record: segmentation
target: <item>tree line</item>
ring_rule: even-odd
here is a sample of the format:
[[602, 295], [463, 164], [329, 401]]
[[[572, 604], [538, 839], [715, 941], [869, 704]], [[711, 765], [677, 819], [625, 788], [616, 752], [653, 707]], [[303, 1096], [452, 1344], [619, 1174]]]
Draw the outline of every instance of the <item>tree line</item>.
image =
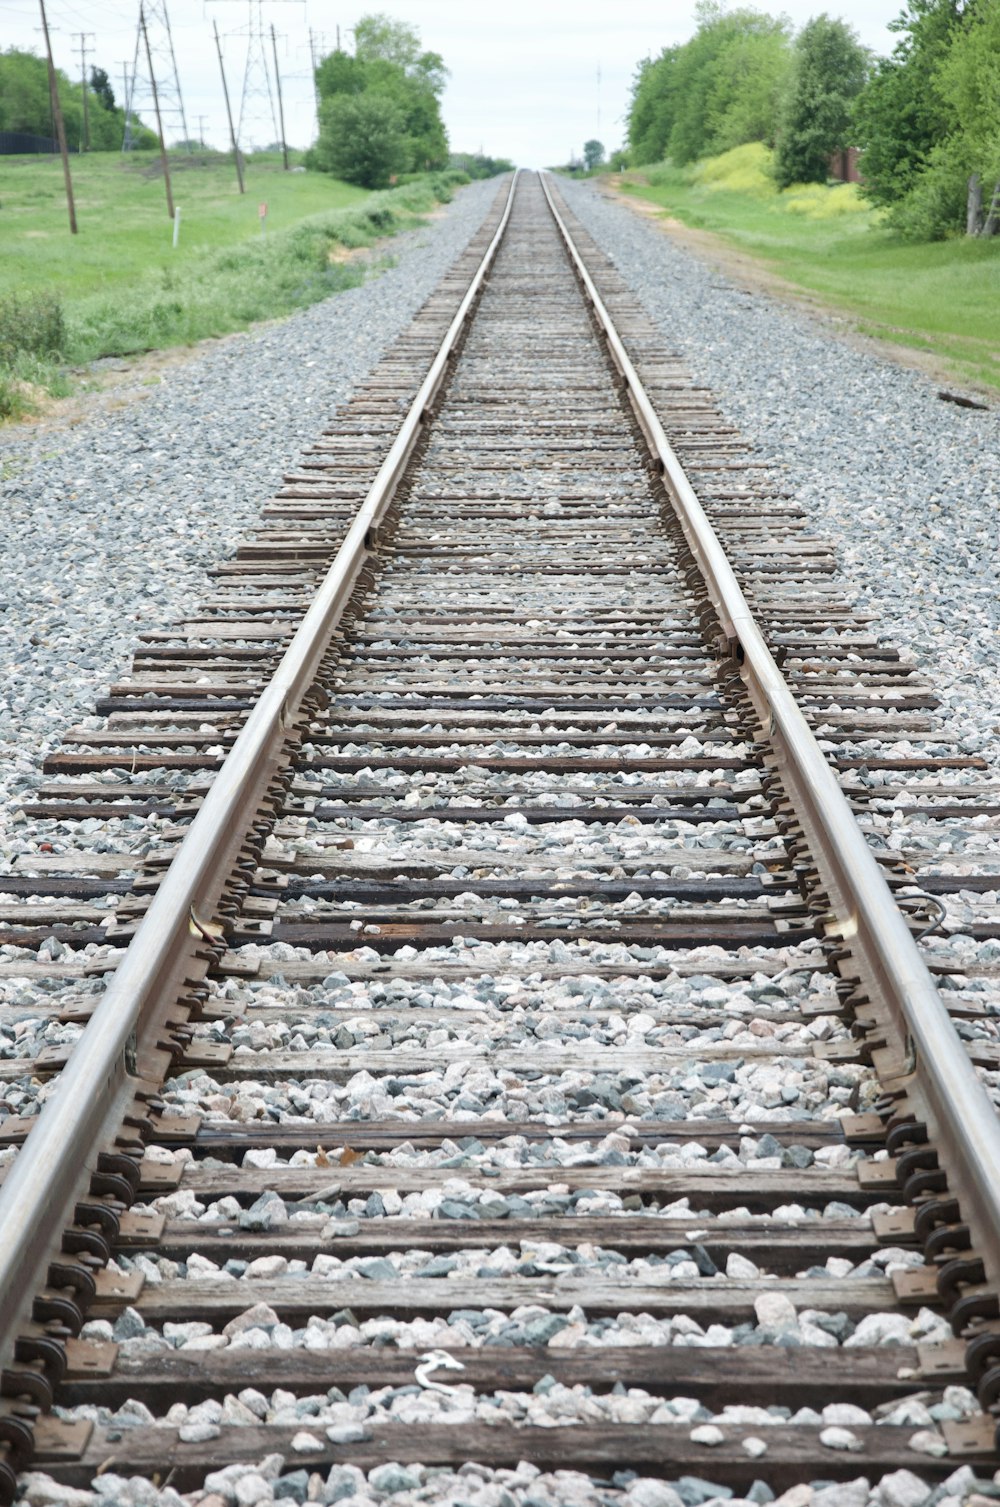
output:
[[[56, 70], [57, 84], [69, 150], [76, 152], [83, 148], [100, 151], [121, 149], [125, 127], [125, 112], [117, 103], [107, 72], [97, 66], [90, 70], [85, 111], [83, 80], [72, 81], [60, 68]], [[55, 132], [52, 117], [47, 61], [33, 53], [11, 48], [0, 53], [0, 131], [54, 138]], [[153, 148], [158, 144], [155, 133], [133, 120], [133, 138], [137, 147]]]
[[[319, 102], [319, 136], [306, 158], [307, 165], [365, 187], [381, 188], [401, 177], [448, 167], [449, 147], [439, 103], [449, 73], [439, 54], [422, 49], [416, 29], [380, 13], [361, 18], [355, 27], [353, 54], [339, 48], [321, 59], [315, 77]], [[54, 135], [46, 60], [32, 53], [11, 49], [0, 54], [0, 130], [50, 138]], [[125, 126], [124, 111], [117, 105], [106, 71], [92, 68], [86, 109], [90, 150], [120, 150]], [[80, 150], [84, 131], [84, 87], [57, 69], [57, 85], [70, 151]], [[477, 173], [503, 170], [510, 165], [478, 154], [467, 154], [469, 166]], [[136, 146], [156, 147], [157, 136], [132, 120]]]
[[445, 168], [448, 163], [448, 141], [440, 110], [440, 97], [449, 74], [439, 53], [421, 50], [419, 34], [413, 27], [380, 13], [360, 18], [354, 30], [354, 53], [337, 49], [322, 59], [315, 74], [319, 100], [319, 138], [307, 157], [307, 164], [364, 187], [381, 188], [403, 175]]
[[1000, 227], [1000, 0], [909, 0], [890, 28], [898, 37], [890, 57], [874, 58], [847, 24], [824, 13], [812, 19], [795, 36], [788, 21], [745, 6], [728, 12], [717, 0], [700, 0], [694, 37], [638, 64], [628, 118], [628, 157], [634, 166], [670, 159], [679, 166], [751, 141], [774, 148], [773, 169], [777, 186], [827, 180], [831, 155], [853, 145], [861, 151], [862, 193], [885, 210], [888, 224], [913, 238], [937, 238], [962, 229], [971, 234], [994, 234]]

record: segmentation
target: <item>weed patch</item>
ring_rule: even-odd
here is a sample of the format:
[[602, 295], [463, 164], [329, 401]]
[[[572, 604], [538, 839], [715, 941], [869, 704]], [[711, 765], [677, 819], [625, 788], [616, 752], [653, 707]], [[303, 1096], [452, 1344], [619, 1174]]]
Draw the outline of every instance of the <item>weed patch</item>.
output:
[[[453, 170], [422, 177], [374, 195], [315, 173], [284, 174], [279, 163], [250, 159], [247, 195], [237, 196], [231, 167], [210, 159], [191, 163], [174, 190], [182, 206], [179, 248], [173, 250], [157, 163], [94, 153], [77, 164], [80, 235], [70, 240], [62, 228], [61, 179], [49, 163], [17, 158], [0, 159], [0, 189], [5, 212], [0, 227], [0, 253], [13, 294], [0, 301], [0, 419], [30, 410], [32, 386], [55, 390], [61, 360], [79, 366], [106, 356], [122, 356], [228, 334], [261, 320], [281, 317], [362, 282], [366, 269], [340, 253], [361, 250], [402, 229], [411, 228], [469, 178]], [[267, 203], [266, 234], [257, 213], [259, 203]], [[55, 282], [61, 290], [61, 303], [47, 292]]]

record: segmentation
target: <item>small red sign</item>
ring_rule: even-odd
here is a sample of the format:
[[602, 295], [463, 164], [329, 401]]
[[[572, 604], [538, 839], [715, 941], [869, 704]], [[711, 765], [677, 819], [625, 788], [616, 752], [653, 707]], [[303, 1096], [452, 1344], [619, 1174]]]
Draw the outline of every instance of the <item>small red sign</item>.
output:
[[263, 220], [267, 215], [267, 203], [260, 203], [258, 209], [259, 218]]

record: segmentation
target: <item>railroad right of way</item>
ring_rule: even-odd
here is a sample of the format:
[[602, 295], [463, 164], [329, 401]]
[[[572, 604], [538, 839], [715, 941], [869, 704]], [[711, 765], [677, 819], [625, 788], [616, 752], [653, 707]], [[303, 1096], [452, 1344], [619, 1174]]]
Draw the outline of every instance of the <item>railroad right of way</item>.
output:
[[[812, 816], [789, 807], [786, 753], [767, 748], [756, 708], [748, 624], [720, 619], [695, 562], [700, 539], [680, 526], [638, 431], [635, 379], [608, 359], [538, 183], [519, 184], [505, 241], [388, 513], [364, 535], [364, 567], [300, 710], [295, 764], [279, 759], [224, 905], [190, 914], [197, 971], [167, 1032], [136, 1052], [166, 1075], [135, 1107], [73, 1227], [121, 1237], [92, 1289], [74, 1265], [100, 1242], [72, 1234], [6, 1384], [8, 1419], [42, 1391], [58, 1344], [66, 1355], [54, 1413], [38, 1424], [25, 1500], [213, 1501], [582, 1502], [662, 1507], [721, 1499], [917, 1507], [944, 1481], [958, 1498], [993, 1468], [994, 1251], [949, 1201], [978, 1187], [910, 1106], [924, 1103], [891, 1007], [866, 983], [868, 918], [851, 930], [821, 887]], [[23, 965], [38, 1004], [14, 1012], [0, 1139], [27, 1150], [45, 1121], [36, 1112], [101, 991], [112, 953], [139, 929], [164, 866], [213, 779], [359, 504], [469, 271], [462, 271], [304, 459], [204, 601], [172, 629], [148, 634], [92, 724], [67, 737], [26, 815], [38, 843], [7, 879], [5, 974]], [[949, 885], [928, 856], [896, 853], [885, 811], [898, 799], [919, 810], [927, 834], [997, 815], [983, 763], [941, 741], [930, 687], [844, 598], [827, 543], [811, 534], [776, 470], [759, 464], [650, 329], [621, 282], [570, 223], [624, 342], [906, 918], [948, 989], [939, 1024], [992, 1088], [997, 1062], [991, 975], [948, 947]], [[996, 934], [985, 884], [974, 934], [983, 944]]]

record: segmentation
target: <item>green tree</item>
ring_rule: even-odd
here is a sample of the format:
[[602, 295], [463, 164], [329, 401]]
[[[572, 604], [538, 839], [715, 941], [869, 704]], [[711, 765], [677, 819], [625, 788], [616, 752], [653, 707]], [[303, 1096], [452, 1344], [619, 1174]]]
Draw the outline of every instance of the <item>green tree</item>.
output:
[[731, 38], [714, 63], [712, 82], [707, 101], [707, 127], [712, 152], [720, 153], [747, 142], [762, 141], [773, 147], [782, 97], [791, 65], [790, 27], [786, 20], [760, 16]]
[[322, 102], [320, 112], [320, 135], [315, 152], [316, 166], [344, 180], [371, 189], [387, 187], [393, 176], [405, 170], [410, 159], [403, 115], [392, 98], [371, 89], [357, 94], [337, 94]]
[[668, 143], [668, 155], [681, 166], [711, 152], [710, 102], [714, 87], [716, 67], [728, 41], [732, 40], [736, 16], [727, 16], [716, 0], [701, 0], [695, 9], [699, 24], [694, 36], [678, 51], [671, 81], [675, 97], [674, 116]]
[[629, 119], [629, 140], [634, 160], [639, 163], [657, 161], [668, 155], [680, 165], [752, 140], [774, 141], [780, 98], [790, 67], [789, 22], [745, 6], [729, 13], [718, 0], [701, 0], [696, 7], [698, 26], [694, 36], [681, 46], [665, 49], [659, 58], [641, 63], [634, 82]]
[[322, 100], [337, 94], [355, 94], [363, 92], [368, 85], [368, 81], [363, 63], [343, 50], [337, 49], [322, 59], [316, 69], [316, 84]]
[[448, 167], [464, 173], [471, 179], [484, 179], [497, 175], [514, 171], [514, 163], [509, 159], [497, 158], [481, 153], [449, 153]]
[[109, 112], [113, 112], [115, 108], [115, 97], [107, 72], [100, 67], [92, 66], [90, 72], [90, 89], [103, 109]]
[[[33, 53], [10, 49], [0, 54], [0, 130], [52, 137], [53, 129], [47, 62]], [[124, 111], [116, 106], [106, 72], [95, 67], [91, 73], [91, 91], [89, 115], [90, 150], [120, 151], [124, 133]], [[69, 150], [76, 151], [80, 147], [83, 117], [82, 85], [56, 69], [57, 85]], [[156, 147], [156, 135], [140, 124], [136, 131], [137, 145], [146, 148]]]
[[584, 143], [583, 153], [585, 169], [589, 172], [594, 171], [605, 163], [605, 148], [599, 140], [591, 139]]
[[439, 53], [421, 52], [419, 33], [407, 23], [393, 20], [383, 12], [360, 19], [355, 29], [355, 51], [358, 59], [375, 68], [382, 64], [398, 69], [408, 77], [420, 81], [435, 97], [442, 93], [447, 82], [448, 72]]
[[796, 182], [824, 182], [829, 175], [830, 154], [849, 144], [854, 101], [865, 84], [869, 56], [847, 24], [823, 14], [809, 21], [796, 39], [789, 85], [780, 118], [775, 161], [775, 177], [780, 189]]
[[657, 59], [648, 58], [640, 62], [632, 86], [632, 98], [628, 120], [628, 137], [633, 159], [637, 165], [658, 162], [665, 157], [673, 124], [676, 105], [675, 71], [680, 47], [674, 46], [663, 50]]
[[[345, 143], [328, 139], [334, 120], [340, 130], [348, 120], [365, 121], [366, 140], [374, 142], [372, 110], [345, 114], [338, 108], [331, 117], [326, 107], [335, 100], [373, 96], [393, 106], [393, 129], [376, 132], [383, 144], [377, 156], [393, 163], [389, 173], [440, 168], [447, 164], [448, 146], [438, 98], [445, 85], [447, 71], [439, 54], [421, 51], [418, 32], [406, 24], [380, 14], [362, 18], [355, 29], [355, 55], [338, 50], [324, 58], [316, 69], [316, 82], [321, 97], [320, 136], [314, 156], [317, 166], [344, 160]], [[396, 148], [388, 150], [389, 139], [397, 134], [403, 139], [402, 160]], [[357, 158], [367, 160], [367, 148]], [[363, 171], [376, 171], [373, 165]], [[377, 176], [384, 176], [381, 166]]]
[[[33, 134], [49, 137], [54, 136], [47, 65], [43, 59], [32, 53], [10, 48], [0, 54], [0, 130]], [[69, 108], [69, 79], [57, 69], [57, 76], [60, 98], [66, 118], [67, 138], [71, 135], [72, 112]]]
[[889, 28], [901, 35], [889, 58], [880, 59], [855, 104], [853, 135], [864, 156], [862, 192], [873, 203], [889, 206], [905, 198], [929, 163], [934, 148], [949, 134], [953, 123], [950, 108], [938, 83], [937, 72], [962, 21], [961, 0], [909, 0], [905, 9]]
[[[951, 44], [937, 72], [937, 85], [955, 120], [954, 136], [960, 139], [968, 169], [967, 232], [994, 235], [1000, 223], [1000, 3], [996, 0], [972, 0], [964, 25], [953, 33]], [[990, 197], [985, 222], [981, 224], [980, 196], [985, 183]]]

